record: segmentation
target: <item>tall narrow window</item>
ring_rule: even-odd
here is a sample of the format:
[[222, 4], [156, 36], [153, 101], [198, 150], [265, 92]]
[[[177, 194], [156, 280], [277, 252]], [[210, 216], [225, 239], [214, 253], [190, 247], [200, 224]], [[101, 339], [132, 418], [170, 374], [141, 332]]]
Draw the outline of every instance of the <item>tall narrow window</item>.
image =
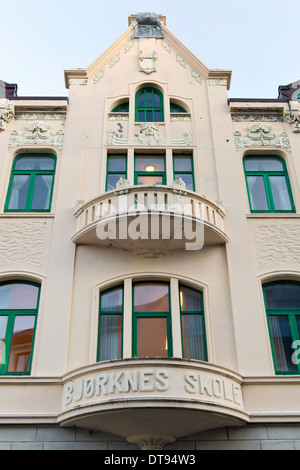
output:
[[108, 155], [107, 160], [107, 173], [106, 188], [106, 192], [115, 189], [118, 181], [122, 178], [126, 179], [127, 175], [127, 160], [126, 155], [121, 155], [123, 154], [118, 155], [112, 154], [114, 155]]
[[39, 285], [29, 283], [21, 282], [9, 282], [0, 284], [0, 375], [19, 375], [23, 374], [27, 375], [30, 373], [32, 358], [35, 331], [39, 299]]
[[117, 287], [101, 293], [100, 298], [99, 332], [98, 353], [98, 361], [112, 360], [122, 358], [122, 333], [123, 311], [123, 287]]
[[295, 210], [288, 176], [284, 161], [280, 157], [274, 156], [249, 156], [244, 159], [244, 167], [251, 212], [294, 212]]
[[193, 162], [192, 155], [178, 154], [173, 155], [174, 175], [174, 180], [181, 178], [185, 183], [188, 190], [194, 191], [194, 181], [193, 166]]
[[157, 155], [139, 155], [135, 157], [135, 185], [153, 185], [155, 184], [162, 185], [166, 184], [165, 165], [165, 157]]
[[164, 122], [163, 103], [163, 98], [162, 93], [158, 90], [153, 88], [147, 87], [149, 88], [144, 88], [137, 92], [136, 97], [136, 122]]
[[133, 289], [133, 356], [142, 357], [152, 356], [153, 357], [172, 357], [171, 326], [170, 308], [169, 295], [169, 284], [154, 282], [142, 282], [134, 285]]
[[191, 288], [180, 286], [180, 305], [181, 317], [182, 339], [183, 357], [191, 359], [203, 360], [207, 360], [204, 316], [202, 293]]
[[17, 157], [14, 162], [11, 176], [7, 198], [5, 207], [5, 211], [34, 212], [50, 211], [55, 171], [55, 166], [56, 160], [54, 156], [41, 154], [25, 154]]
[[263, 289], [269, 329], [272, 351], [276, 373], [281, 374], [291, 374], [300, 373], [300, 361], [294, 353], [295, 351], [293, 345], [294, 341], [299, 342], [295, 350], [299, 349], [300, 331], [300, 284], [286, 281], [272, 283], [265, 285]]

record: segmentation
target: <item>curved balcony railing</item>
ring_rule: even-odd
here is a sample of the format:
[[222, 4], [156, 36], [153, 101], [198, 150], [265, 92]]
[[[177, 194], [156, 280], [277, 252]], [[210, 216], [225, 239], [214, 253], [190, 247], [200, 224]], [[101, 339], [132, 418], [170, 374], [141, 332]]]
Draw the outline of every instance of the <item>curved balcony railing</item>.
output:
[[186, 190], [182, 182], [174, 182], [173, 186], [130, 186], [126, 184], [119, 184], [117, 189], [103, 194], [86, 202], [82, 202], [75, 210], [74, 214], [77, 220], [77, 228], [72, 240], [79, 244], [97, 244], [128, 249], [137, 253], [163, 254], [167, 251], [173, 251], [181, 249], [188, 249], [193, 250], [200, 249], [205, 245], [223, 244], [228, 241], [224, 228], [225, 211], [221, 206], [193, 192]]

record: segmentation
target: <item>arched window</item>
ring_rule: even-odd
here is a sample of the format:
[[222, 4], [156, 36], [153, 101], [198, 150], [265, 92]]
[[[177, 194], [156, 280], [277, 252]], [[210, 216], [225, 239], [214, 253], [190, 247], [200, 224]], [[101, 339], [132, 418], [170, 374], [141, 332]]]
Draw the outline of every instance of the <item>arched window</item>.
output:
[[136, 122], [164, 122], [163, 101], [163, 97], [162, 93], [158, 90], [154, 88], [147, 87], [140, 90], [136, 93], [136, 114], [135, 118]]
[[258, 156], [248, 156], [244, 158], [244, 168], [251, 212], [294, 212], [295, 210], [290, 185], [288, 176], [284, 160], [277, 156], [260, 155]]
[[39, 285], [22, 281], [17, 281], [13, 282], [0, 283], [0, 375], [19, 375], [23, 374], [27, 375], [30, 373], [36, 324], [39, 300]]
[[129, 112], [129, 102], [124, 102], [113, 108], [111, 112], [117, 112], [121, 113], [125, 112]]
[[100, 300], [99, 330], [98, 351], [98, 361], [118, 359], [122, 358], [122, 334], [123, 312], [123, 286], [119, 286], [100, 293]]
[[14, 161], [10, 181], [5, 207], [5, 211], [36, 212], [45, 212], [50, 211], [54, 180], [56, 159], [53, 155], [41, 154], [28, 154], [18, 156]]
[[173, 113], [187, 113], [186, 109], [181, 106], [181, 105], [171, 102], [170, 105], [170, 112]]
[[272, 352], [276, 374], [291, 374], [300, 373], [300, 354], [296, 352], [300, 347], [300, 283], [289, 281], [281, 281], [270, 283], [263, 286], [264, 297], [268, 323]]

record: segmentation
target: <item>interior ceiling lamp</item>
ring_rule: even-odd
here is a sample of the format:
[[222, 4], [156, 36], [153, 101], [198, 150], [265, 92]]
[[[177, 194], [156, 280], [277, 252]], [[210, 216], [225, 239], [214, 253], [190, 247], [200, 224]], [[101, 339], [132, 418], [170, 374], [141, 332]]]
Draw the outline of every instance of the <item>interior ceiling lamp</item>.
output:
[[146, 167], [146, 171], [149, 172], [153, 172], [155, 169], [155, 167], [151, 165], [149, 165]]

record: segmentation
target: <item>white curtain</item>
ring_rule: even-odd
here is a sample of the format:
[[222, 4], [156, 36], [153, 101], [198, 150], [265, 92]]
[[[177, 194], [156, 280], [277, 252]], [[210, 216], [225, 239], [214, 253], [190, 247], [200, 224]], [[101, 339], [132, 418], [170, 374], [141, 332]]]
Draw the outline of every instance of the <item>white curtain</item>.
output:
[[99, 361], [109, 360], [116, 359], [120, 358], [121, 354], [120, 348], [121, 320], [121, 315], [101, 315], [100, 325], [99, 352]]
[[293, 364], [291, 359], [293, 351], [292, 347], [292, 336], [291, 338], [288, 316], [270, 315], [269, 318], [271, 334], [273, 343], [273, 347], [275, 355], [277, 368], [280, 371], [288, 371], [297, 370], [297, 366]]
[[29, 180], [29, 175], [15, 175], [13, 179], [13, 184], [10, 196], [10, 200], [9, 202], [8, 209], [16, 209], [25, 208], [23, 207], [19, 207], [21, 206], [20, 202], [21, 190], [22, 190], [24, 185], [26, 185]]
[[194, 315], [188, 314], [186, 315], [182, 315], [182, 319], [184, 348], [185, 349], [184, 354], [186, 358], [192, 359], [205, 360], [205, 355], [204, 332], [202, 315]]
[[289, 195], [286, 182], [285, 176], [270, 176], [270, 181], [272, 190], [272, 194], [274, 202], [275, 208], [277, 210], [291, 210], [291, 204]]

